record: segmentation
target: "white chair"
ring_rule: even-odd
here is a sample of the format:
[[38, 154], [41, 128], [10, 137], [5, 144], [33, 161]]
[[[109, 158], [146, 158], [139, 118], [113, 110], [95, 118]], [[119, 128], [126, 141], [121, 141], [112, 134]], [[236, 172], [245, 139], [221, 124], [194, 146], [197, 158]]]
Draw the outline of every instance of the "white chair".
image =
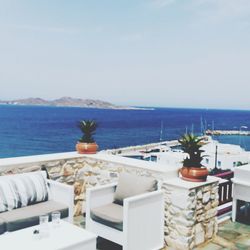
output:
[[[144, 188], [139, 189], [139, 194], [130, 197], [126, 197], [123, 199], [123, 206], [113, 202], [116, 197], [115, 192], [118, 183], [113, 183], [111, 184], [87, 189], [86, 198], [87, 202], [86, 207], [86, 229], [103, 238], [107, 239], [123, 246], [123, 250], [158, 250], [164, 246], [164, 201], [163, 192], [159, 190], [141, 193]], [[144, 177], [136, 177], [139, 182], [135, 183], [135, 179], [128, 185], [127, 185], [125, 197], [131, 191], [135, 193], [138, 193], [132, 186], [140, 187], [140, 181]], [[130, 176], [126, 176], [127, 179]], [[120, 185], [120, 180], [118, 186]]]

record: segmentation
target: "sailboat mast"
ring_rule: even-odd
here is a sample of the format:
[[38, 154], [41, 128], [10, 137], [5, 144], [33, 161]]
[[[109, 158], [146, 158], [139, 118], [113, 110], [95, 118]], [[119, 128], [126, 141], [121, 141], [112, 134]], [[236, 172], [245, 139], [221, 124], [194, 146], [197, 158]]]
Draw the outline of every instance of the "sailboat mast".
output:
[[201, 135], [204, 135], [204, 129], [202, 116], [201, 115], [200, 121], [201, 125], [200, 123], [201, 127]]
[[205, 128], [204, 129], [206, 133], [207, 130], [207, 121], [205, 119]]
[[160, 136], [160, 141], [162, 141], [163, 129], [163, 121], [161, 121], [161, 125]]
[[212, 128], [213, 134], [212, 132], [212, 137], [213, 139], [214, 132], [214, 128], [215, 130], [214, 125], [214, 120], [212, 120]]

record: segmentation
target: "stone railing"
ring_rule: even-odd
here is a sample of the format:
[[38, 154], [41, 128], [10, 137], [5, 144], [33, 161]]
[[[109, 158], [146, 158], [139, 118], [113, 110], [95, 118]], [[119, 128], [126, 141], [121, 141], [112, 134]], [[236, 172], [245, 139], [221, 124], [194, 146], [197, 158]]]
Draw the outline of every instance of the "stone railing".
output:
[[173, 246], [177, 249], [191, 249], [195, 246], [206, 241], [215, 235], [217, 228], [217, 224], [216, 215], [218, 203], [218, 178], [212, 176], [207, 183], [194, 183], [186, 182], [178, 178], [178, 172], [176, 167], [158, 164], [154, 162], [150, 162], [102, 153], [91, 155], [81, 155], [75, 152], [70, 153], [65, 153], [4, 159], [0, 159], [0, 175], [20, 173], [40, 170], [43, 166], [47, 169], [51, 179], [71, 185], [74, 185], [75, 199], [75, 206], [74, 215], [77, 216], [85, 212], [85, 194], [86, 188], [105, 184], [116, 181], [120, 172], [126, 171], [141, 176], [150, 176], [162, 181], [165, 198], [165, 238], [168, 245]]

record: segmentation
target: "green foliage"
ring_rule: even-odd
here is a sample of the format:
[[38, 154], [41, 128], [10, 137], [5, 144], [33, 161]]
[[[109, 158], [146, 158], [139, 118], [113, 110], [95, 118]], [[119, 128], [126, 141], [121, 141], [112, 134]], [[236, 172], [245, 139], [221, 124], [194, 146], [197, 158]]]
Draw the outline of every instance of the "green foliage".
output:
[[240, 166], [247, 165], [248, 163], [249, 162], [244, 162], [238, 161], [236, 165], [237, 167]]
[[205, 151], [200, 149], [202, 146], [203, 138], [200, 138], [191, 133], [189, 134], [184, 134], [178, 141], [181, 145], [182, 150], [190, 156], [185, 158], [183, 162], [183, 166], [188, 167], [202, 167], [202, 166], [201, 162], [204, 156], [200, 155]]
[[95, 142], [95, 141], [93, 137], [97, 128], [98, 125], [97, 125], [96, 121], [92, 120], [84, 120], [79, 122], [78, 126], [82, 132], [83, 134], [84, 135], [80, 138], [79, 142], [91, 143]]
[[213, 169], [209, 171], [209, 175], [214, 175], [212, 176], [219, 174], [225, 173], [228, 172], [232, 172], [230, 171], [232, 170], [228, 169], [223, 170], [218, 168], [213, 168]]

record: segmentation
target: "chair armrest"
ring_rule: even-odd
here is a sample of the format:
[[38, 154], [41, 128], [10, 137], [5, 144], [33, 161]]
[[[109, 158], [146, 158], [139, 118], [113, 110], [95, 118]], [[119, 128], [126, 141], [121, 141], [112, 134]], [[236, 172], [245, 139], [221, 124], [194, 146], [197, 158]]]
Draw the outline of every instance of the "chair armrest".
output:
[[[158, 240], [160, 235], [161, 246], [163, 245], [164, 239], [164, 193], [160, 190], [151, 192], [124, 199], [123, 207], [124, 207], [123, 221], [124, 225], [123, 227], [125, 231], [124, 231], [127, 236], [127, 239], [132, 239], [135, 237], [132, 235], [137, 235], [142, 233], [141, 230], [143, 227], [144, 234], [137, 237], [144, 237], [145, 239], [144, 245], [150, 244], [150, 240]], [[147, 239], [149, 238], [144, 235], [151, 235], [151, 239]]]
[[156, 197], [160, 196], [159, 197], [163, 196], [163, 191], [159, 190], [155, 191], [153, 191], [151, 192], [145, 193], [130, 197], [126, 198], [125, 198], [123, 202], [124, 206], [130, 206], [137, 203], [138, 202], [144, 201], [145, 199], [145, 204], [151, 202], [150, 199]]
[[248, 181], [243, 181], [236, 178], [232, 178], [231, 181], [235, 184], [241, 185], [244, 186], [248, 186], [249, 188], [250, 184]]
[[73, 186], [72, 186], [55, 181], [51, 180], [47, 180], [50, 190], [50, 200], [53, 200], [61, 203], [67, 205], [67, 206], [69, 209], [69, 221], [72, 222], [73, 220], [73, 216], [74, 198], [74, 190]]

